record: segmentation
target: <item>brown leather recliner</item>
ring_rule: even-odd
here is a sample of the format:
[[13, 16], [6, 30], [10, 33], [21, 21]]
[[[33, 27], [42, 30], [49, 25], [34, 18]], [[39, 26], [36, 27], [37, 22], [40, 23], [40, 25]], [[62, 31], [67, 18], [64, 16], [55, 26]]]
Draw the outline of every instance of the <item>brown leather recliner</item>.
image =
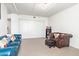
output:
[[49, 34], [50, 40], [52, 40], [56, 43], [54, 45], [59, 48], [64, 47], [68, 47], [69, 45], [70, 39], [72, 36], [72, 34], [64, 33], [56, 32], [51, 33]]

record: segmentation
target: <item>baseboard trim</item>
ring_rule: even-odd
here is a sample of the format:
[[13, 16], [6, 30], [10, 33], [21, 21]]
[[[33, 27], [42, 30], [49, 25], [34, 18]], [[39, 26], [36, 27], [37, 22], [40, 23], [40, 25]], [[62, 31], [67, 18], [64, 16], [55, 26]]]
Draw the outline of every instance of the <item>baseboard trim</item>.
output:
[[69, 46], [77, 49], [79, 49], [79, 48], [73, 46]]
[[38, 37], [34, 38], [22, 38], [25, 39], [42, 39], [40, 38], [45, 39], [45, 37], [44, 37]]

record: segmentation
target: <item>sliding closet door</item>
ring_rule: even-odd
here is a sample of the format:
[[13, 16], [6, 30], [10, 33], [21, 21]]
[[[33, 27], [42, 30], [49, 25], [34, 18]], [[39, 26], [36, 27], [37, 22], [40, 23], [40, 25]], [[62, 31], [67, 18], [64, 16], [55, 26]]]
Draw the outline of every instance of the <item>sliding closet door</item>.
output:
[[45, 26], [43, 21], [36, 21], [32, 20], [34, 21], [30, 20], [20, 20], [20, 33], [22, 33], [24, 39], [25, 38], [33, 38], [44, 37], [45, 35]]

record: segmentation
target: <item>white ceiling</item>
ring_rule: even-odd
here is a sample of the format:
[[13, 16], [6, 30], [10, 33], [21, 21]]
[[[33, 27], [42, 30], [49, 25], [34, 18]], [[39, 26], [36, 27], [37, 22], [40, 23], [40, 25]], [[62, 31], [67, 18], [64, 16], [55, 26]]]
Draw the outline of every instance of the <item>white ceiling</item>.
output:
[[63, 10], [72, 6], [76, 5], [76, 3], [51, 3], [50, 6], [49, 5], [47, 9], [43, 9], [37, 5], [40, 5], [42, 3], [14, 3], [16, 4], [12, 3], [5, 3], [6, 8], [7, 6], [8, 12], [8, 13], [12, 13], [23, 14], [27, 15], [40, 16], [48, 17], [53, 15]]

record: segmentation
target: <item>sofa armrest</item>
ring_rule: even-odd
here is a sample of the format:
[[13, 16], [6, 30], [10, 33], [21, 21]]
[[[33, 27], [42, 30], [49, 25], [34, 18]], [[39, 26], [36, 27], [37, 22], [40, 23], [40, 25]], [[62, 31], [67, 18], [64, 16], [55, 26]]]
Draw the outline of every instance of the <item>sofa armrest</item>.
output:
[[18, 54], [16, 52], [18, 47], [16, 46], [14, 47], [10, 47], [4, 48], [0, 48], [0, 56], [16, 56]]

